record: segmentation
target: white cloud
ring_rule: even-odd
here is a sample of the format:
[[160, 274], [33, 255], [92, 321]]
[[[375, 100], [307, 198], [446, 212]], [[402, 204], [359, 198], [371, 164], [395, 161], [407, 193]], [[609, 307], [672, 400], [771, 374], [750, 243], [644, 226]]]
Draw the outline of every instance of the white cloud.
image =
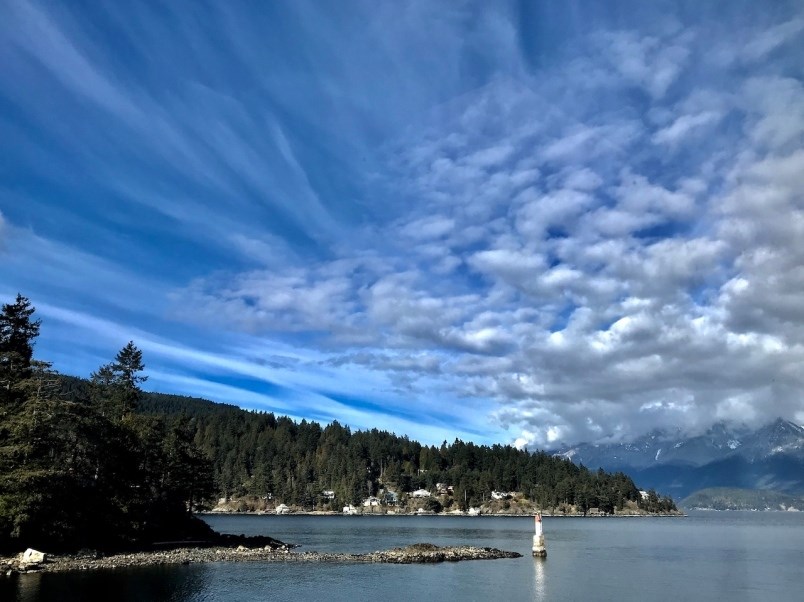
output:
[[[292, 397], [271, 399], [274, 408], [325, 417], [346, 416], [358, 425], [428, 422], [427, 434], [440, 437], [469, 405], [475, 418], [460, 423], [467, 434], [486, 429], [521, 445], [550, 445], [562, 440], [624, 438], [664, 423], [695, 427], [737, 412], [743, 417], [801, 416], [801, 363], [804, 353], [804, 209], [801, 202], [804, 168], [804, 89], [795, 64], [801, 18], [771, 23], [733, 15], [745, 45], [712, 33], [717, 25], [668, 16], [648, 23], [605, 22], [538, 57], [527, 54], [512, 13], [495, 7], [472, 16], [462, 6], [436, 11], [428, 1], [347, 9], [335, 20], [324, 6], [291, 6], [305, 53], [265, 33], [228, 7], [219, 9], [223, 48], [211, 47], [190, 17], [176, 15], [176, 41], [162, 39], [150, 28], [122, 27], [146, 58], [163, 57], [190, 40], [191, 56], [177, 56], [161, 86], [120, 68], [79, 20], [56, 8], [14, 4], [3, 27], [12, 74], [26, 73], [31, 87], [0, 78], [1, 91], [72, 157], [56, 172], [28, 159], [31, 178], [67, 188], [63, 211], [86, 212], [69, 226], [91, 221], [112, 240], [131, 241], [130, 256], [105, 257], [41, 220], [56, 202], [31, 191], [29, 216], [13, 226], [0, 213], [0, 240], [21, 242], [0, 268], [3, 281], [70, 303], [42, 303], [47, 317], [110, 341], [124, 335], [124, 324], [75, 309], [94, 304], [100, 313], [125, 315], [159, 364], [156, 375], [177, 389], [259, 403], [260, 393], [214, 380], [222, 375], [278, 384], [293, 391]], [[81, 207], [70, 164], [83, 166], [93, 194]], [[354, 390], [388, 408], [368, 411], [336, 400]], [[56, 113], [28, 88], [65, 93]], [[157, 259], [182, 251], [175, 277]], [[45, 152], [26, 138], [20, 152], [31, 158]], [[238, 77], [208, 76], [222, 62]], [[142, 249], [150, 250], [149, 274], [143, 272]]]
[[611, 61], [614, 68], [631, 83], [644, 87], [652, 97], [659, 99], [664, 96], [668, 89], [676, 80], [689, 59], [689, 34], [680, 38], [673, 37], [662, 39], [652, 36], [640, 37], [634, 33], [621, 31], [602, 36], [601, 43], [603, 50]]
[[705, 126], [715, 123], [722, 117], [714, 111], [707, 111], [701, 113], [690, 115], [683, 115], [679, 117], [670, 125], [656, 132], [652, 137], [653, 142], [659, 144], [671, 145], [676, 145], [693, 132], [701, 129]]

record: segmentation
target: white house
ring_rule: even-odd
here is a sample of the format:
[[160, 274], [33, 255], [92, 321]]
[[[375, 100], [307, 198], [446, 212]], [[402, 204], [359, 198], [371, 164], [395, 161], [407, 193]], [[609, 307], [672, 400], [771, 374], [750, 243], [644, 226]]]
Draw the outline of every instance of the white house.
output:
[[358, 510], [353, 505], [349, 504], [349, 505], [343, 507], [343, 514], [348, 515], [354, 515], [358, 514]]
[[377, 507], [381, 505], [381, 501], [378, 497], [370, 496], [363, 501], [362, 504], [363, 507]]
[[321, 494], [323, 498], [330, 500], [334, 500], [335, 498], [335, 492], [332, 490], [323, 490]]
[[424, 498], [431, 497], [431, 493], [427, 490], [423, 489], [419, 489], [414, 491], [409, 495], [414, 498]]
[[491, 498], [494, 500], [500, 500], [505, 499], [510, 496], [509, 495], [508, 493], [500, 491], [492, 491], [491, 494]]
[[290, 508], [286, 505], [283, 503], [279, 505], [278, 505], [275, 510], [277, 515], [282, 515], [287, 514], [290, 512]]

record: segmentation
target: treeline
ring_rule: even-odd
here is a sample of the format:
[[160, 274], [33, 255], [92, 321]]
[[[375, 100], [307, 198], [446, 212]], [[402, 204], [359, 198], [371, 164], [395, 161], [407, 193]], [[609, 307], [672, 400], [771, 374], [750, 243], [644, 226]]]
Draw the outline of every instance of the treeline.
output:
[[[257, 497], [306, 508], [336, 508], [388, 490], [402, 494], [421, 488], [433, 490], [439, 482], [452, 486], [450, 502], [464, 509], [488, 500], [492, 491], [520, 492], [546, 510], [568, 504], [583, 512], [592, 507], [609, 513], [631, 502], [650, 512], [674, 511], [674, 502], [651, 491], [645, 500], [627, 474], [591, 470], [541, 452], [532, 453], [503, 445], [483, 446], [458, 440], [431, 447], [384, 431], [354, 431], [336, 422], [326, 426], [193, 398], [142, 392], [140, 385], [144, 382], [142, 353], [130, 342], [110, 364], [102, 366], [87, 379], [59, 375], [46, 363], [33, 359], [33, 347], [41, 325], [29, 300], [19, 295], [14, 303], [3, 305], [0, 317], [0, 546], [104, 547], [187, 535], [189, 512], [217, 498]], [[333, 490], [335, 501], [321, 494]]]
[[[458, 440], [438, 446], [426, 446], [408, 438], [377, 430], [354, 432], [335, 421], [323, 428], [316, 422], [298, 422], [269, 413], [248, 411], [233, 406], [185, 396], [145, 393], [139, 404], [139, 411], [153, 415], [183, 416], [194, 429], [194, 442], [211, 460], [217, 497], [231, 499], [247, 497], [263, 498], [307, 509], [339, 509], [346, 504], [356, 504], [387, 489], [401, 494], [422, 488], [434, 491], [438, 482], [452, 486], [451, 502], [462, 510], [489, 501], [491, 491], [520, 492], [544, 509], [573, 506], [582, 513], [593, 507], [605, 513], [621, 510], [629, 501], [648, 512], [668, 512], [677, 509], [673, 501], [650, 490], [644, 500], [631, 478], [624, 474], [594, 471], [542, 452], [533, 453], [502, 445], [484, 446]], [[74, 392], [87, 384], [75, 378], [71, 386]], [[321, 494], [325, 491], [334, 491], [335, 501]]]
[[0, 549], [8, 552], [27, 547], [42, 547], [48, 550], [123, 547], [206, 532], [200, 521], [193, 520], [188, 511], [198, 499], [208, 499], [214, 492], [210, 462], [194, 443], [195, 430], [188, 419], [175, 416], [155, 416], [136, 412], [142, 395], [142, 353], [131, 343], [125, 346], [111, 363], [100, 367], [80, 388], [67, 395], [65, 379], [51, 370], [50, 364], [33, 359], [33, 349], [41, 323], [33, 318], [34, 309], [27, 298], [18, 295], [14, 303], [4, 304], [0, 316]]
[[701, 508], [717, 510], [785, 510], [789, 508], [804, 509], [804, 497], [791, 495], [773, 490], [766, 490], [716, 487], [696, 491], [681, 502], [685, 508]]
[[[339, 508], [348, 503], [357, 504], [369, 496], [378, 496], [383, 489], [403, 493], [422, 488], [434, 491], [438, 482], [453, 487], [450, 499], [458, 508], [465, 510], [489, 500], [492, 491], [520, 492], [543, 508], [556, 508], [564, 504], [574, 506], [583, 513], [594, 506], [607, 513], [622, 509], [629, 500], [645, 510], [660, 512], [676, 509], [671, 499], [659, 497], [652, 491], [644, 501], [633, 481], [625, 474], [594, 471], [542, 452], [533, 453], [502, 445], [484, 446], [458, 440], [438, 446], [426, 446], [408, 438], [377, 430], [354, 432], [336, 422], [322, 428], [319, 424], [233, 408], [226, 410], [194, 403], [197, 409], [192, 415], [196, 430], [195, 443], [211, 457], [219, 497], [229, 498], [242, 496], [273, 497], [276, 501], [305, 508]], [[335, 492], [335, 502], [330, 502], [321, 495], [326, 490]], [[159, 399], [153, 399], [153, 411], [160, 411]]]

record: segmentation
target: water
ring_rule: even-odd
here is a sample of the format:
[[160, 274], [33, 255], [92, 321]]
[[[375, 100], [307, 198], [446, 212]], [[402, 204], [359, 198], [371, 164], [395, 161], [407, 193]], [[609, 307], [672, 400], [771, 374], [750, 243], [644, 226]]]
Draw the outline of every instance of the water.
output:
[[533, 518], [236, 516], [212, 516], [207, 521], [222, 532], [267, 535], [303, 545], [302, 550], [364, 552], [421, 542], [449, 545], [466, 544], [497, 547], [522, 553], [521, 559], [418, 565], [377, 565], [330, 563], [219, 563], [164, 567], [146, 567], [83, 573], [25, 575], [0, 579], [0, 601], [109, 599], [132, 601], [169, 600], [179, 602], [238, 600], [455, 600], [618, 600], [744, 600], [779, 601], [803, 599], [804, 581], [804, 513], [693, 512], [688, 518], [544, 518], [549, 557], [545, 560], [530, 558]]

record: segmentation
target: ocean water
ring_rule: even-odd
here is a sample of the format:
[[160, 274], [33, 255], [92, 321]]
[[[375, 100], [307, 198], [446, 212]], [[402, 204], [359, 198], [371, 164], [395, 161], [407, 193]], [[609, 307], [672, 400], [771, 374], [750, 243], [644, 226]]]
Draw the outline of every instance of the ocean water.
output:
[[482, 600], [487, 601], [546, 600], [553, 601], [610, 600], [717, 600], [798, 601], [804, 599], [804, 513], [694, 512], [684, 518], [544, 518], [548, 555], [545, 560], [531, 558], [533, 518], [421, 516], [417, 517], [209, 516], [207, 521], [222, 532], [269, 535], [288, 542], [303, 544], [301, 550], [364, 552], [423, 542], [447, 545], [491, 546], [523, 553], [523, 558], [424, 565], [393, 565], [330, 563], [218, 563], [57, 574], [39, 574], [0, 578], [0, 601], [71, 600], [177, 601], [274, 600]]

